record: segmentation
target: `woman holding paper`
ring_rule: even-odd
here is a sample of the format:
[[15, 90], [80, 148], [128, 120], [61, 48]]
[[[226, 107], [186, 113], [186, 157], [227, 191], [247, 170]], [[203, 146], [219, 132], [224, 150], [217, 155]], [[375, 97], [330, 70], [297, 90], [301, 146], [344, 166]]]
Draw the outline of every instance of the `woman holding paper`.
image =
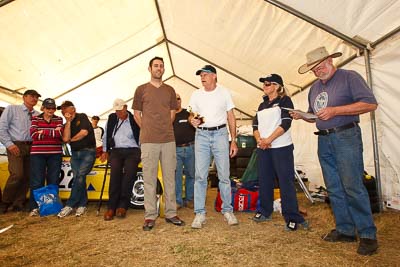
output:
[[286, 94], [281, 76], [276, 74], [272, 74], [264, 78], [258, 80], [263, 83], [263, 89], [264, 93], [263, 100], [259, 107], [253, 123], [254, 136], [257, 142], [257, 156], [259, 184], [259, 189], [260, 207], [255, 215], [252, 219], [256, 222], [272, 221], [274, 179], [278, 178], [280, 189], [282, 208], [282, 212], [286, 223], [285, 230], [295, 230], [299, 228], [308, 229], [309, 227], [308, 223], [299, 212], [294, 181], [294, 168], [293, 145], [291, 137], [290, 130], [292, 120], [288, 110], [281, 108], [288, 108], [293, 109], [293, 104], [290, 98]]

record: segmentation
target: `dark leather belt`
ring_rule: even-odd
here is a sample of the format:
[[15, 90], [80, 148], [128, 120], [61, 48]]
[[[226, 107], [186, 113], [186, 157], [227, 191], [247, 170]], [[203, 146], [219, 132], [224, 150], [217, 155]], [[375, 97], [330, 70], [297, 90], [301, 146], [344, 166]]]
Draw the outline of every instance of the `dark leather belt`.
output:
[[194, 144], [194, 142], [188, 142], [190, 143], [178, 144], [177, 143], [176, 147], [186, 147]]
[[32, 141], [13, 141], [14, 144], [21, 144], [28, 145], [32, 145]]
[[355, 122], [354, 122], [341, 126], [329, 129], [321, 130], [313, 133], [316, 135], [328, 135], [332, 133], [334, 133], [341, 132], [341, 131], [355, 127], [358, 124]]
[[222, 124], [224, 125], [220, 125], [215, 127], [198, 127], [198, 129], [210, 131], [218, 130], [226, 127], [226, 124]]

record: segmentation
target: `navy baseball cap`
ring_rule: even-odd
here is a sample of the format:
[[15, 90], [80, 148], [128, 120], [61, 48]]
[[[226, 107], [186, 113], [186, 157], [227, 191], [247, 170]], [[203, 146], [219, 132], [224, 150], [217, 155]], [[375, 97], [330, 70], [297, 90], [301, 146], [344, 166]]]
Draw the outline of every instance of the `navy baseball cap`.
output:
[[48, 108], [54, 108], [54, 109], [56, 108], [56, 104], [54, 99], [50, 98], [46, 98], [43, 102], [42, 105], [43, 107]]
[[211, 65], [205, 65], [205, 66], [201, 68], [202, 69], [196, 71], [196, 75], [200, 75], [202, 73], [200, 72], [205, 72], [212, 73], [216, 74], [216, 70], [215, 67], [214, 67]]
[[266, 81], [272, 83], [276, 83], [282, 86], [283, 86], [283, 80], [281, 76], [277, 74], [272, 74], [268, 75], [269, 76], [259, 78], [259, 80], [262, 84], [263, 83]]

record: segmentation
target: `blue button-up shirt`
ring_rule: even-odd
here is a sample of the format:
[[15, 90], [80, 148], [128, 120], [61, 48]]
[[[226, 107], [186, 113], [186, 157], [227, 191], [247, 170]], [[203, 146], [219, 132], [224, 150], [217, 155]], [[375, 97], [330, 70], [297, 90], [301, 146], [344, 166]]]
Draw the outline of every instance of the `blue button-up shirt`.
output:
[[[117, 131], [116, 134], [114, 128], [113, 135], [114, 133], [115, 148], [128, 148], [139, 147], [134, 137], [130, 122], [128, 117], [127, 119], [123, 120], [121, 125], [121, 119], [118, 119], [118, 121], [115, 127], [116, 129], [119, 125], [120, 126]], [[103, 151], [106, 152], [107, 134], [107, 126], [106, 124], [105, 131], [103, 137]]]
[[33, 110], [30, 112], [26, 106], [24, 104], [20, 105], [10, 105], [5, 108], [1, 116], [0, 121], [0, 141], [4, 146], [8, 147], [13, 145], [13, 141], [32, 141], [30, 134], [31, 118], [32, 116], [36, 116], [40, 114], [37, 110]]

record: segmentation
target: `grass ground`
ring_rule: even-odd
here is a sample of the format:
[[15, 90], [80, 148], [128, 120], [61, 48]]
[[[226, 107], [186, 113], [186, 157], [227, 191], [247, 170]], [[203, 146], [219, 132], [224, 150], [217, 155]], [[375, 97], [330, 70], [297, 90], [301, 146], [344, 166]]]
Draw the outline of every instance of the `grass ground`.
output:
[[207, 222], [201, 230], [191, 229], [190, 224], [194, 217], [192, 209], [183, 208], [178, 211], [179, 215], [187, 224], [183, 227], [177, 227], [167, 223], [161, 218], [157, 219], [155, 228], [149, 232], [142, 232], [143, 210], [129, 210], [127, 218], [104, 221], [102, 215], [96, 215], [97, 203], [90, 203], [88, 214], [79, 218], [72, 216], [62, 219], [56, 217], [30, 218], [27, 212], [0, 214], [0, 229], [12, 224], [12, 229], [0, 234], [0, 266], [211, 266], [388, 266], [400, 266], [399, 244], [400, 240], [400, 213], [393, 210], [374, 215], [375, 221], [378, 228], [379, 250], [378, 254], [371, 256], [360, 256], [356, 253], [357, 243], [328, 243], [320, 239], [322, 235], [334, 228], [334, 222], [328, 205], [324, 203], [311, 204], [303, 195], [299, 195], [299, 204], [306, 209], [308, 214], [306, 218], [311, 222], [312, 231], [285, 232], [283, 218], [278, 214], [274, 214], [273, 221], [257, 224], [249, 219], [254, 215], [250, 213], [237, 213], [240, 224], [236, 226], [228, 226], [223, 220], [223, 216], [213, 210], [213, 204], [216, 194], [216, 189], [209, 189], [207, 204]]

